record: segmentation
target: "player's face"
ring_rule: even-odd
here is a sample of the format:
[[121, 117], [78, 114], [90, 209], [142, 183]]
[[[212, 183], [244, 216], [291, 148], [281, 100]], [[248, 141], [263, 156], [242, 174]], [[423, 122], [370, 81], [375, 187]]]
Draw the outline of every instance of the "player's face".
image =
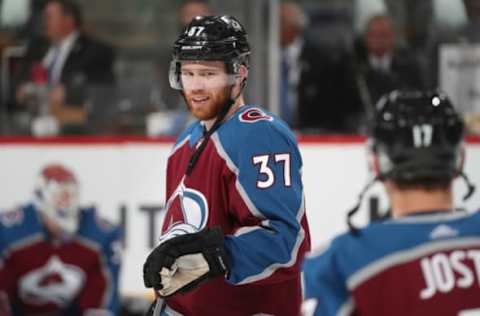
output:
[[230, 89], [227, 88], [229, 84], [229, 77], [226, 72], [226, 67], [224, 62], [218, 61], [204, 61], [200, 62], [183, 62], [181, 68], [181, 78], [183, 89], [188, 107], [192, 114], [199, 120], [210, 120], [215, 118], [223, 107], [230, 97]]

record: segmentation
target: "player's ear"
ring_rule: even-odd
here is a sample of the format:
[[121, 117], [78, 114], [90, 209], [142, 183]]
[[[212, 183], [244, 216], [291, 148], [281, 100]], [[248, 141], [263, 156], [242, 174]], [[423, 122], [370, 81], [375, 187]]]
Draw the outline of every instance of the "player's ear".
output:
[[249, 73], [247, 66], [243, 64], [241, 64], [239, 68], [239, 77], [240, 81], [245, 80], [248, 76], [248, 71]]

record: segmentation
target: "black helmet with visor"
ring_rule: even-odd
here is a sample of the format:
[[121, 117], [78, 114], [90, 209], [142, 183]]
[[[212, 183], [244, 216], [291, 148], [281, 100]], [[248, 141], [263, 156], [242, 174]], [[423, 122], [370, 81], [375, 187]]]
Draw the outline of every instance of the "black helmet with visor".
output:
[[248, 60], [250, 52], [250, 48], [247, 39], [247, 35], [242, 25], [233, 17], [225, 15], [221, 16], [198, 16], [193, 19], [176, 41], [173, 48], [173, 52], [169, 75], [170, 86], [175, 89], [182, 90], [183, 88], [181, 77], [181, 61], [221, 61], [225, 62], [228, 79], [228, 85], [233, 85], [239, 74], [240, 65], [244, 65], [248, 68]]

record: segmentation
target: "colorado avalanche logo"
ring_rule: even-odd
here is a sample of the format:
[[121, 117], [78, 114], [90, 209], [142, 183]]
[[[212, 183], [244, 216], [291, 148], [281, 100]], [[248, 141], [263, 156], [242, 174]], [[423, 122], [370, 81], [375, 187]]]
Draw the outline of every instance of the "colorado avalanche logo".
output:
[[77, 295], [85, 283], [86, 277], [85, 273], [77, 266], [62, 262], [57, 256], [53, 256], [45, 265], [28, 273], [20, 278], [18, 286], [19, 288], [19, 296], [26, 302], [33, 305], [38, 305], [53, 304], [62, 307], [68, 305]]
[[255, 123], [255, 122], [263, 120], [268, 121], [273, 121], [273, 117], [268, 115], [264, 112], [261, 110], [257, 108], [252, 108], [245, 111], [241, 114], [239, 118], [241, 122], [250, 123]]
[[198, 191], [187, 187], [182, 183], [168, 201], [166, 206], [167, 212], [165, 220], [168, 223], [167, 230], [171, 227], [181, 223], [184, 223], [194, 227], [195, 229], [200, 230], [204, 228], [207, 223], [209, 210], [207, 201], [204, 195]]

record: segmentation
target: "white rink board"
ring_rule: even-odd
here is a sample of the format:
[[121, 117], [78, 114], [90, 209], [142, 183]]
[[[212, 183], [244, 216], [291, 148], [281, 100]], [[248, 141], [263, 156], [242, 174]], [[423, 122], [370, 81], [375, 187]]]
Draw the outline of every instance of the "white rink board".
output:
[[[76, 174], [81, 186], [81, 200], [83, 205], [95, 204], [102, 215], [115, 222], [120, 222], [120, 206], [124, 206], [126, 210], [126, 229], [127, 235], [121, 279], [122, 294], [136, 294], [147, 293], [143, 286], [142, 275], [142, 265], [149, 251], [149, 236], [150, 224], [148, 214], [139, 209], [152, 206], [161, 207], [164, 202], [164, 184], [166, 161], [172, 144], [163, 142], [124, 142], [101, 144], [94, 141], [90, 143], [20, 143], [16, 144], [11, 142], [0, 144], [0, 177], [3, 184], [0, 190], [0, 209], [10, 208], [30, 200], [32, 196], [34, 180], [40, 169], [47, 163], [60, 162], [71, 168]], [[307, 142], [300, 145], [304, 163], [303, 174], [307, 210], [313, 246], [317, 247], [338, 233], [346, 229], [345, 214], [356, 202], [358, 194], [368, 179], [368, 175], [365, 146], [359, 143], [315, 143]], [[473, 182], [480, 184], [480, 144], [468, 144], [466, 170]], [[381, 209], [387, 209], [388, 205], [380, 185], [376, 185], [367, 194], [365, 202], [372, 196], [379, 196]], [[354, 221], [361, 226], [368, 221], [367, 206], [364, 202]], [[461, 198], [466, 189], [461, 180], [455, 183], [456, 200], [461, 207]], [[480, 200], [480, 192], [472, 197], [466, 207], [472, 209], [478, 207]], [[161, 212], [157, 212], [154, 221], [156, 228], [153, 236], [158, 237], [161, 221]]]

